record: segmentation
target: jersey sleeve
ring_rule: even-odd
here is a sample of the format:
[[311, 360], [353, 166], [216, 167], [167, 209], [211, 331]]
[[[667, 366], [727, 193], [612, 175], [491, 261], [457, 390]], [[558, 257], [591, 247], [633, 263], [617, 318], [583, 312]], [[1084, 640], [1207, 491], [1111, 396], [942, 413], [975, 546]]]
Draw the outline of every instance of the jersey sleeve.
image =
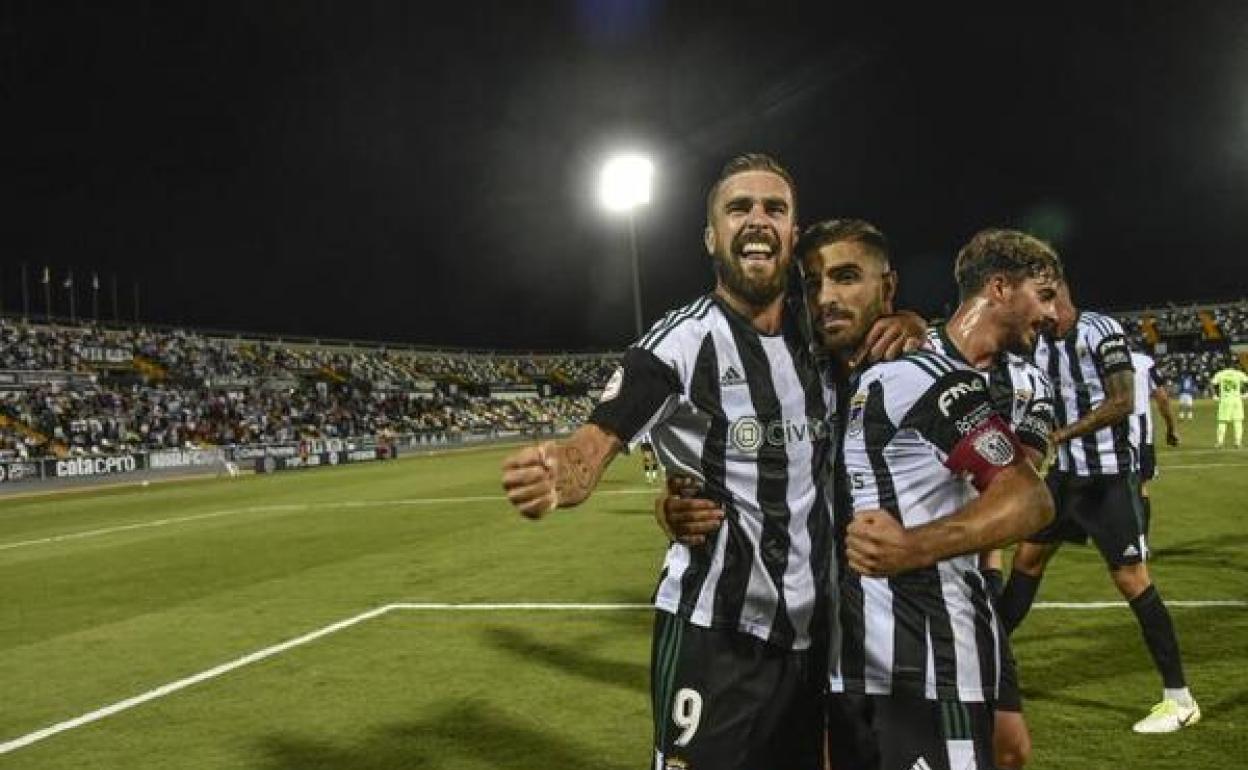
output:
[[652, 352], [635, 346], [626, 352], [621, 366], [614, 373], [605, 387], [599, 403], [589, 417], [589, 421], [613, 434], [626, 444], [632, 444], [649, 431], [651, 427], [673, 411], [683, 390], [679, 377], [672, 364], [661, 359]]
[[1049, 438], [1055, 427], [1055, 416], [1052, 385], [1046, 376], [1038, 373], [1034, 380], [1035, 388], [1032, 398], [1021, 418], [1017, 423], [1015, 430], [1020, 443], [1043, 454], [1047, 454], [1049, 447]]
[[1100, 374], [1103, 378], [1122, 371], [1134, 371], [1134, 365], [1132, 361], [1129, 346], [1121, 325], [1116, 319], [1104, 316], [1097, 316], [1088, 327], [1087, 340], [1088, 348]]
[[901, 427], [913, 429], [934, 448], [944, 465], [953, 473], [967, 476], [978, 490], [984, 490], [1000, 471], [1021, 461], [1025, 457], [1018, 437], [1005, 420], [994, 410], [982, 377], [973, 371], [957, 369], [935, 378], [925, 392], [914, 404], [902, 422]]

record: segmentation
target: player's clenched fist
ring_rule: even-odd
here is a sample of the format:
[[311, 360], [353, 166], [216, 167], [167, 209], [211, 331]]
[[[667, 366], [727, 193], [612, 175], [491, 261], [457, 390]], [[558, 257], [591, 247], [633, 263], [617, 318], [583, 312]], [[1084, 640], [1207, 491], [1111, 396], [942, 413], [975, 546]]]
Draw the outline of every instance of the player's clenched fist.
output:
[[553, 442], [546, 442], [525, 448], [506, 457], [502, 467], [502, 485], [509, 501], [526, 517], [537, 519], [558, 506], [557, 477], [557, 453]]
[[872, 577], [891, 576], [919, 566], [921, 561], [909, 542], [906, 529], [888, 511], [863, 511], [855, 515], [846, 531], [846, 553], [850, 567], [862, 575]]

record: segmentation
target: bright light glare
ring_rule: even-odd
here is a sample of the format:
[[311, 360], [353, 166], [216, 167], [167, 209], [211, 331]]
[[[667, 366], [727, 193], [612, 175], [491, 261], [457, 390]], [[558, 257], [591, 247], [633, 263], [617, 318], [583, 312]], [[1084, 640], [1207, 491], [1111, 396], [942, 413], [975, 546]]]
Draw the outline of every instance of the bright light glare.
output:
[[602, 203], [609, 211], [626, 212], [639, 205], [649, 203], [651, 194], [651, 184], [653, 173], [653, 164], [647, 159], [638, 155], [621, 155], [608, 160], [602, 170], [600, 180], [600, 196]]

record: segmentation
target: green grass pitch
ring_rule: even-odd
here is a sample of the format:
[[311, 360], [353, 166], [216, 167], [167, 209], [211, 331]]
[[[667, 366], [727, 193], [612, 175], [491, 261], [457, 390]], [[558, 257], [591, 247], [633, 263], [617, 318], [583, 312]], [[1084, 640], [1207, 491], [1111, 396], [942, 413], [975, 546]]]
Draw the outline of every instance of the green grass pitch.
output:
[[[660, 564], [664, 542], [650, 519], [651, 492], [634, 457], [619, 460], [590, 504], [534, 524], [512, 513], [500, 497], [496, 473], [504, 450], [492, 449], [296, 473], [138, 486], [0, 501], [0, 745], [124, 701], [380, 607], [400, 603], [646, 603]], [[0, 768], [253, 768], [257, 770], [424, 768], [454, 769], [590, 767], [609, 770], [647, 767], [650, 730], [647, 674], [651, 615], [646, 610], [581, 611], [395, 609], [0, 755]], [[1173, 607], [1191, 685], [1204, 710], [1204, 722], [1177, 735], [1137, 737], [1129, 728], [1159, 696], [1160, 686], [1128, 609], [1036, 609], [1015, 637], [1035, 747], [1032, 768], [1217, 768], [1239, 766], [1248, 756], [1248, 608]], [[1214, 452], [1210, 406], [1204, 403], [1178, 450], [1161, 449], [1162, 477], [1153, 485], [1155, 580], [1168, 600], [1248, 599], [1248, 450]], [[1040, 601], [1097, 601], [1117, 598], [1093, 549], [1070, 547], [1059, 554], [1041, 591]]]

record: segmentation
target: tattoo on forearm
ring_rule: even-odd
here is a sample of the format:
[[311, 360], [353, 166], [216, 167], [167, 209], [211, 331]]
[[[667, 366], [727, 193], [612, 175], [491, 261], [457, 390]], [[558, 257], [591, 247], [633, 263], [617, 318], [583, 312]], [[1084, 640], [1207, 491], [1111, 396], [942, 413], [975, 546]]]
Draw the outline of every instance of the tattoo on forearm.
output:
[[[1132, 371], [1127, 370], [1114, 373], [1105, 379], [1105, 387], [1106, 397], [1104, 401], [1082, 418], [1066, 427], [1064, 432], [1068, 438], [1075, 438], [1095, 431], [1124, 419], [1131, 414], [1130, 399], [1134, 394], [1134, 376]], [[1118, 404], [1125, 396], [1128, 400], [1125, 412], [1118, 414], [1120, 410]]]
[[560, 501], [573, 502], [580, 501], [586, 497], [593, 487], [594, 473], [591, 465], [582, 450], [574, 446], [564, 447], [556, 484]]

